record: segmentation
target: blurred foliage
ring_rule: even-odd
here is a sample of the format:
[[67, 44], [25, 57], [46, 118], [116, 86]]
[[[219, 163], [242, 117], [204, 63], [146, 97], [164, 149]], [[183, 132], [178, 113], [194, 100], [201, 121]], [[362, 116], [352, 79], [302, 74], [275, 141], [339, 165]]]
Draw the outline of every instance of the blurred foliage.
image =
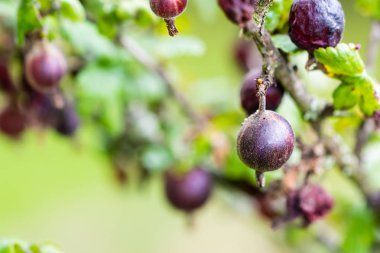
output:
[[[104, 0], [22, 0], [18, 1], [2, 0], [0, 4], [0, 16], [4, 36], [18, 39], [11, 49], [17, 52], [9, 56], [12, 63], [12, 75], [22, 79], [22, 58], [25, 50], [33, 41], [33, 35], [42, 31], [42, 36], [60, 46], [65, 53], [70, 65], [69, 74], [62, 83], [62, 93], [73, 95], [84, 129], [91, 131], [89, 148], [99, 151], [109, 162], [118, 175], [136, 176], [143, 181], [146, 175], [155, 175], [172, 168], [181, 171], [187, 171], [198, 165], [203, 165], [231, 180], [240, 180], [255, 188], [254, 176], [251, 170], [242, 164], [235, 151], [235, 141], [236, 133], [245, 116], [238, 106], [238, 87], [233, 82], [241, 75], [231, 62], [232, 49], [217, 45], [220, 37], [228, 30], [237, 35], [229, 40], [232, 45], [238, 37], [238, 31], [219, 20], [221, 13], [216, 7], [215, 1], [196, 0], [190, 2], [195, 20], [211, 24], [205, 29], [201, 26], [193, 27], [188, 23], [195, 22], [183, 14], [177, 22], [184, 31], [180, 37], [173, 39], [167, 37], [163, 22], [152, 13], [147, 0], [108, 1]], [[273, 33], [272, 39], [276, 47], [288, 56], [289, 62], [299, 69], [299, 75], [308, 90], [321, 94], [321, 98], [333, 101], [335, 108], [346, 112], [332, 119], [333, 131], [331, 135], [341, 137], [349, 147], [353, 146], [353, 129], [359, 126], [365, 118], [380, 108], [375, 96], [375, 80], [367, 74], [359, 50], [355, 45], [343, 43], [334, 48], [320, 49], [315, 52], [315, 57], [324, 67], [323, 71], [301, 72], [306, 60], [304, 53], [300, 52], [287, 35], [287, 20], [292, 0], [275, 0], [266, 18], [266, 28]], [[356, 253], [369, 252], [376, 239], [376, 214], [365, 207], [362, 197], [355, 187], [346, 181], [344, 173], [331, 175], [334, 167], [326, 154], [323, 166], [326, 176], [313, 180], [331, 183], [337, 203], [333, 214], [318, 227], [309, 230], [292, 226], [283, 229], [289, 244], [304, 253], [311, 244], [315, 252], [328, 252], [320, 237], [326, 231], [340, 234], [336, 240], [341, 252]], [[206, 117], [208, 122], [202, 129], [188, 117], [161, 77], [136, 59], [131, 51], [125, 48], [124, 40], [134, 42], [145, 51], [170, 78], [175, 89], [180, 90], [189, 100], [190, 106]], [[287, 95], [278, 111], [290, 121], [297, 135], [309, 143], [314, 137], [291, 98]], [[1, 243], [0, 252], [32, 252], [51, 253], [59, 251], [50, 246], [38, 246], [15, 241]], [[379, 19], [379, 1], [358, 0], [357, 4], [362, 13]], [[269, 184], [278, 182], [283, 176], [283, 170], [268, 175]], [[291, 167], [299, 163], [301, 150], [297, 149], [290, 163]], [[380, 173], [373, 168], [368, 176], [375, 178]], [[275, 204], [281, 206], [280, 213], [284, 211], [284, 199]], [[378, 142], [379, 138], [376, 134], [371, 140]], [[216, 22], [221, 25], [211, 31]], [[340, 81], [337, 87], [332, 79]], [[6, 98], [2, 98], [2, 103], [6, 104]], [[200, 70], [195, 74], [194, 67]], [[363, 114], [358, 113], [357, 106]]]

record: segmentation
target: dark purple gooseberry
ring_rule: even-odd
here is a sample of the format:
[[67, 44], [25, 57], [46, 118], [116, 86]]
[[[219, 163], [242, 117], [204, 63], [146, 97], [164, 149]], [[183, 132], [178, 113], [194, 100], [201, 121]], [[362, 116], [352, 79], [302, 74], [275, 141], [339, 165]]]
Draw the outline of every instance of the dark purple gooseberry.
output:
[[178, 31], [175, 25], [175, 18], [184, 12], [185, 9], [187, 5], [187, 0], [150, 0], [150, 6], [153, 12], [158, 16], [164, 19], [165, 23], [166, 21], [168, 31], [170, 36], [175, 36], [178, 32]]
[[67, 65], [65, 57], [61, 51], [57, 47], [50, 43], [46, 41], [40, 41], [35, 43], [30, 51], [26, 57], [25, 67], [26, 77], [29, 83], [36, 91], [44, 93], [48, 93], [54, 91], [57, 87], [67, 71]]
[[197, 168], [185, 174], [178, 174], [173, 171], [168, 171], [165, 175], [165, 187], [166, 195], [170, 203], [176, 208], [190, 213], [203, 206], [206, 202], [211, 194], [213, 186], [213, 182], [212, 177], [209, 172], [201, 168]]
[[308, 225], [323, 217], [330, 212], [334, 205], [334, 201], [332, 197], [321, 187], [317, 185], [307, 185], [295, 191], [289, 193], [286, 204], [287, 208], [287, 219], [293, 219], [298, 217], [302, 217], [306, 225]]
[[27, 121], [26, 116], [16, 105], [10, 104], [0, 113], [0, 131], [9, 137], [18, 139], [17, 138], [25, 131]]
[[57, 132], [64, 136], [73, 136], [78, 128], [79, 126], [79, 118], [75, 109], [74, 105], [70, 102], [66, 102], [65, 106], [57, 111], [57, 120], [55, 128]]
[[229, 20], [238, 25], [243, 26], [247, 23], [251, 21], [254, 13], [256, 4], [257, 4], [258, 0], [218, 0], [219, 5]]
[[262, 64], [262, 58], [257, 48], [255, 43], [249, 40], [241, 39], [240, 39], [235, 42], [233, 53], [234, 51], [234, 57], [236, 62], [241, 69], [245, 72], [249, 71], [249, 70], [257, 68], [261, 68]]
[[260, 187], [264, 185], [263, 173], [266, 172], [278, 169], [284, 165], [288, 160], [293, 152], [295, 139], [293, 130], [287, 120], [280, 115], [272, 111], [267, 110], [263, 111], [258, 111], [247, 118], [243, 124], [238, 136], [237, 143], [237, 151], [240, 158], [246, 165], [255, 170]]
[[294, 0], [291, 9], [289, 19], [289, 35], [292, 40], [299, 48], [307, 50], [311, 52], [318, 48], [335, 47], [340, 41], [343, 34], [345, 22], [344, 12], [340, 3], [338, 0]]
[[[261, 74], [261, 70], [251, 70], [245, 77], [240, 91], [241, 105], [248, 115], [252, 114], [258, 110], [259, 106], [259, 98], [257, 95], [257, 80]], [[284, 90], [281, 85], [276, 84], [269, 87], [266, 94], [266, 108], [269, 110], [276, 110], [280, 104], [283, 98]]]

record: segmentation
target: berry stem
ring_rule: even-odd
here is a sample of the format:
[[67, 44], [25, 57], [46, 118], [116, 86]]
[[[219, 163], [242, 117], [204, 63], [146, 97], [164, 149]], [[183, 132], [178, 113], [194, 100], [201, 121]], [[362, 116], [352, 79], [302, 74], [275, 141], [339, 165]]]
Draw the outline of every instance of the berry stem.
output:
[[257, 81], [257, 85], [258, 89], [257, 95], [259, 98], [259, 111], [262, 112], [266, 110], [266, 86], [263, 79], [259, 78]]
[[263, 172], [260, 172], [256, 171], [256, 179], [258, 183], [259, 188], [264, 188], [265, 186], [265, 176]]
[[175, 20], [173, 19], [164, 19], [164, 20], [166, 23], [167, 28], [169, 35], [173, 37], [174, 36], [179, 33], [178, 32], [178, 31], [175, 25]]

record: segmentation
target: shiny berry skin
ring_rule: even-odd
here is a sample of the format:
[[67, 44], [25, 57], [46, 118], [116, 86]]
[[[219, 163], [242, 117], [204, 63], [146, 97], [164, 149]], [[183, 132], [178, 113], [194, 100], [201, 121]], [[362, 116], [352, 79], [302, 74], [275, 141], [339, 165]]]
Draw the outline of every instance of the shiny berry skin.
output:
[[165, 190], [167, 198], [171, 204], [171, 205], [180, 210], [190, 213], [203, 206], [209, 198], [211, 194], [213, 186], [213, 181], [212, 177], [209, 172], [200, 168], [196, 168], [191, 171], [185, 174], [177, 174], [173, 171], [168, 171], [165, 175]]
[[261, 68], [262, 64], [262, 58], [254, 42], [248, 40], [240, 39], [239, 39], [234, 46], [234, 55], [233, 55], [236, 62], [241, 69], [242, 71], [246, 72], [252, 69], [259, 68]]
[[243, 26], [247, 23], [251, 21], [254, 13], [256, 4], [257, 4], [258, 0], [218, 0], [219, 5], [229, 20], [238, 25]]
[[280, 115], [272, 111], [267, 110], [263, 111], [258, 111], [246, 119], [239, 133], [237, 143], [237, 149], [240, 159], [248, 166], [256, 170], [256, 172], [261, 173], [278, 169], [284, 165], [288, 160], [293, 152], [295, 139], [293, 130], [287, 120]]
[[302, 217], [306, 225], [308, 225], [323, 217], [329, 213], [334, 205], [334, 201], [332, 197], [321, 187], [317, 185], [307, 185], [297, 190], [290, 192], [287, 197], [286, 205], [287, 207], [287, 215], [289, 219], [293, 219], [298, 217]]
[[344, 12], [340, 3], [338, 0], [294, 0], [291, 9], [289, 20], [289, 35], [293, 42], [300, 48], [312, 52], [318, 48], [335, 47], [340, 41], [343, 34], [345, 22]]
[[57, 87], [67, 71], [67, 65], [65, 57], [61, 51], [57, 47], [50, 43], [46, 41], [39, 41], [34, 44], [32, 48], [28, 53], [26, 57], [25, 67], [26, 77], [30, 85], [37, 91], [44, 93], [48, 93], [54, 91]]
[[27, 119], [26, 116], [16, 105], [11, 104], [5, 108], [0, 114], [0, 131], [9, 137], [17, 139], [24, 132], [26, 128]]
[[[241, 103], [242, 107], [248, 115], [252, 114], [258, 110], [259, 106], [259, 98], [257, 95], [257, 80], [261, 75], [261, 70], [252, 70], [248, 73], [244, 79], [241, 89], [240, 93]], [[266, 108], [269, 110], [276, 110], [280, 104], [283, 98], [284, 90], [280, 85], [275, 84], [269, 87], [266, 94]]]
[[178, 16], [183, 13], [187, 5], [187, 0], [150, 0], [150, 6], [153, 12], [158, 16], [164, 19], [167, 25], [168, 31], [170, 36], [175, 36], [178, 32], [177, 28], [176, 30], [174, 19]]

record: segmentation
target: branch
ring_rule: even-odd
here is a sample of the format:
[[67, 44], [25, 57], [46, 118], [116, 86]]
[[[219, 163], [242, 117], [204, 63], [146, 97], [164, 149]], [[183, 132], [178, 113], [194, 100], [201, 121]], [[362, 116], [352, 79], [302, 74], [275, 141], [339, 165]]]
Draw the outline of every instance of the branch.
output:
[[280, 80], [282, 85], [288, 92], [297, 104], [303, 115], [312, 120], [321, 120], [326, 117], [331, 115], [333, 111], [332, 106], [313, 97], [306, 91], [293, 69], [289, 67], [286, 60], [275, 46], [269, 33], [264, 28], [260, 36], [260, 30], [258, 26], [252, 22], [247, 24], [242, 28], [245, 35], [253, 39], [264, 59], [268, 59], [269, 55], [276, 64], [275, 77]]
[[191, 105], [184, 95], [175, 88], [175, 84], [174, 82], [167, 73], [154, 58], [150, 57], [148, 53], [134, 41], [129, 39], [124, 36], [120, 41], [123, 47], [142, 65], [151, 72], [156, 74], [162, 81], [165, 86], [166, 86], [167, 90], [171, 96], [181, 107], [183, 111], [197, 126], [201, 127], [206, 123], [206, 118], [202, 115], [197, 113], [195, 109]]

